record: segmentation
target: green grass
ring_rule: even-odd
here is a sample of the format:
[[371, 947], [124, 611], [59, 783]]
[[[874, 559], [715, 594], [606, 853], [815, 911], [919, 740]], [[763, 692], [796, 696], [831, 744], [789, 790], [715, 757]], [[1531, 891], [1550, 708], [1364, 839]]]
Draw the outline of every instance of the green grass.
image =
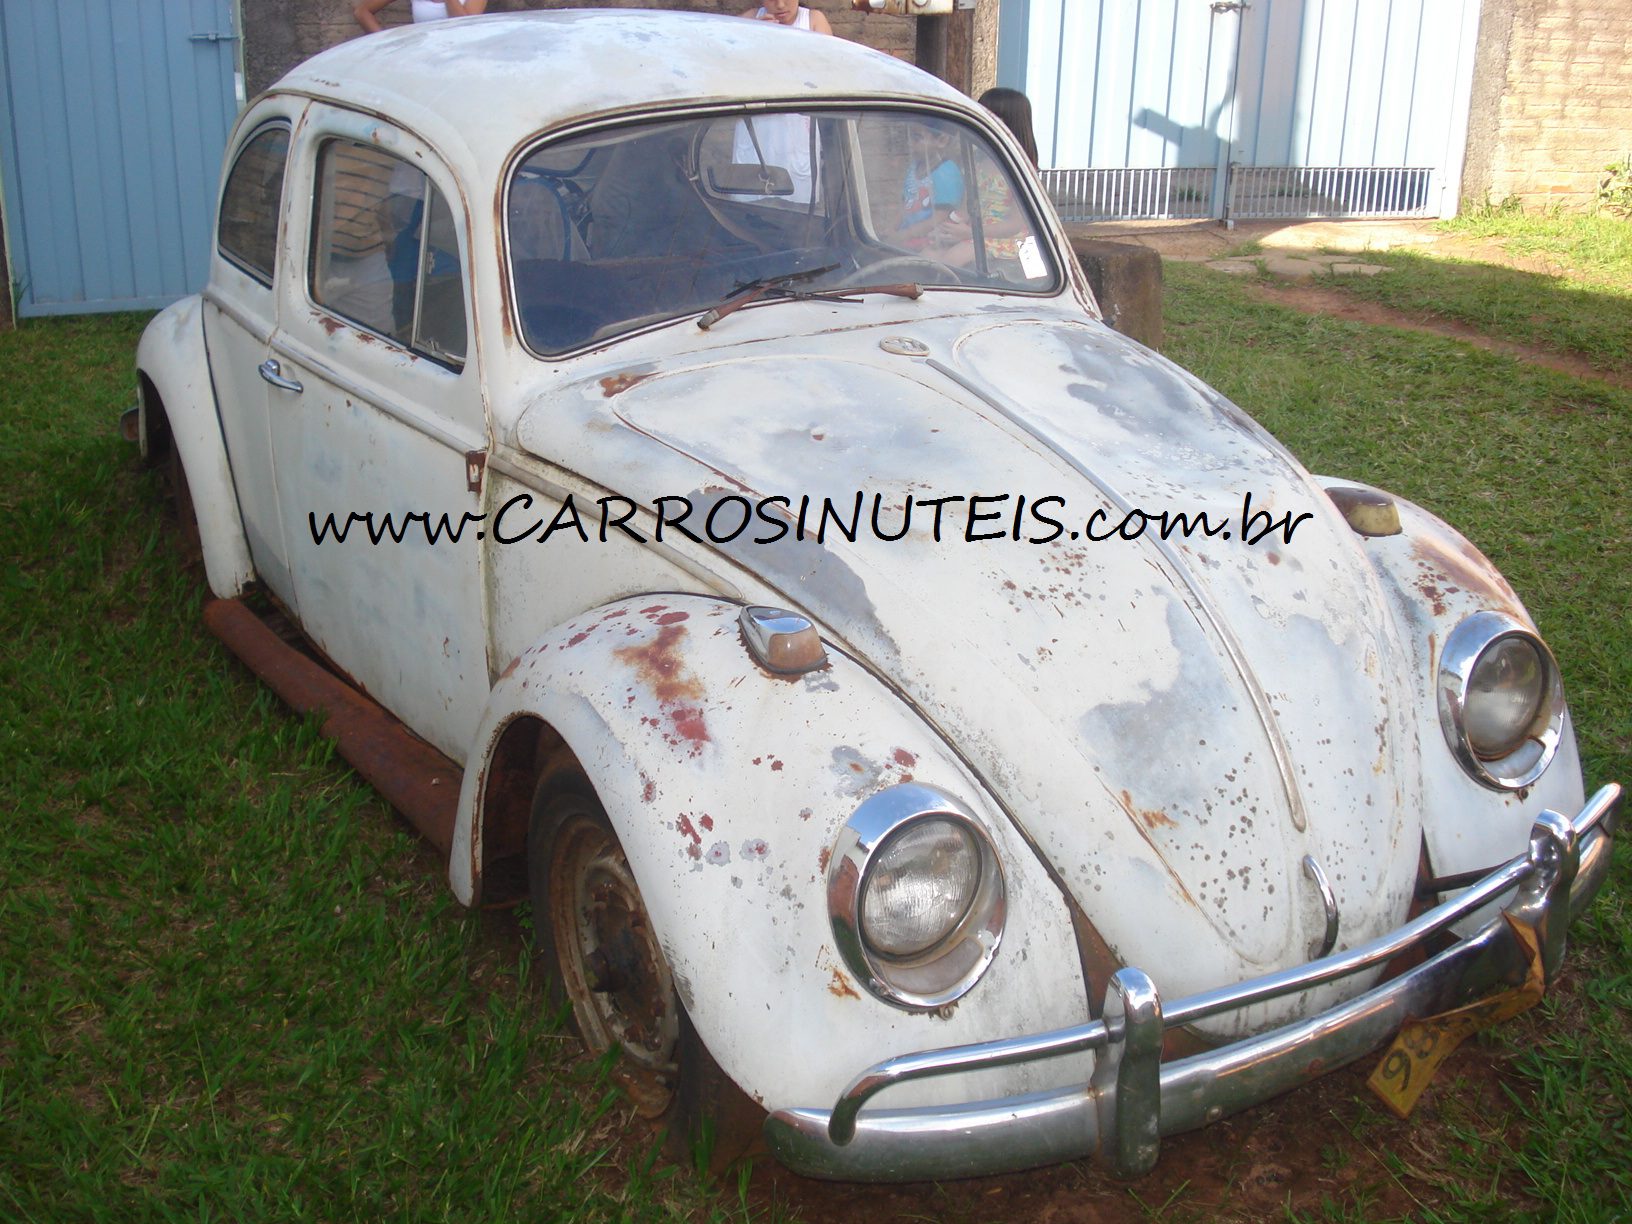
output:
[[1554, 212], [1528, 213], [1520, 209], [1501, 206], [1471, 209], [1457, 217], [1440, 222], [1436, 229], [1467, 239], [1497, 239], [1512, 255], [1545, 257], [1563, 267], [1568, 275], [1624, 294], [1632, 293], [1632, 222], [1606, 214], [1587, 216]]
[[117, 412], [132, 400], [131, 361], [142, 318], [106, 317], [30, 323], [0, 338], [7, 393], [0, 501], [0, 713], [5, 821], [0, 827], [0, 1220], [592, 1220], [738, 1217], [742, 1210], [653, 1159], [650, 1143], [637, 1139], [604, 1067], [586, 1067], [529, 980], [527, 954], [509, 916], [464, 912], [449, 897], [442, 869], [307, 724], [289, 714], [202, 631], [199, 581], [181, 568], [160, 515], [161, 487], [116, 435]]
[[1526, 270], [1479, 261], [1476, 246], [1462, 259], [1454, 246], [1443, 255], [1404, 249], [1365, 253], [1366, 261], [1384, 265], [1390, 271], [1373, 277], [1341, 276], [1321, 282], [1348, 294], [1418, 316], [1456, 321], [1493, 337], [1583, 359], [1595, 369], [1632, 378], [1632, 222], [1607, 216], [1578, 217], [1487, 209], [1441, 223], [1443, 232], [1483, 245], [1496, 245], [1518, 259], [1544, 264], [1543, 270]]

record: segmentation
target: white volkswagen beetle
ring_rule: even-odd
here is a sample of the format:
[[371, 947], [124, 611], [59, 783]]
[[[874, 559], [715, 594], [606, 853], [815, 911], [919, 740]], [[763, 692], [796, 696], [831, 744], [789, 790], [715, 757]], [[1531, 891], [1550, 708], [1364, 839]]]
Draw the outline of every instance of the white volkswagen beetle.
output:
[[846, 42], [729, 18], [608, 11], [497, 16], [402, 29], [337, 47], [299, 67], [243, 112], [227, 153], [210, 285], [155, 318], [139, 347], [139, 440], [195, 516], [215, 631], [296, 706], [322, 709], [345, 754], [448, 853], [452, 889], [464, 904], [529, 895], [539, 948], [590, 1047], [617, 1045], [636, 1105], [683, 1128], [754, 1129], [792, 1169], [830, 1178], [911, 1179], [984, 1173], [1092, 1154], [1123, 1175], [1150, 1168], [1161, 1136], [1201, 1126], [1413, 1033], [1383, 1058], [1385, 1087], [1407, 1102], [1445, 1034], [1533, 998], [1560, 966], [1566, 924], [1605, 876], [1618, 787], [1587, 800], [1557, 666], [1510, 587], [1471, 545], [1425, 511], [1375, 490], [1314, 477], [1244, 414], [1179, 368], [1108, 329], [1017, 146], [989, 115], [916, 69]]

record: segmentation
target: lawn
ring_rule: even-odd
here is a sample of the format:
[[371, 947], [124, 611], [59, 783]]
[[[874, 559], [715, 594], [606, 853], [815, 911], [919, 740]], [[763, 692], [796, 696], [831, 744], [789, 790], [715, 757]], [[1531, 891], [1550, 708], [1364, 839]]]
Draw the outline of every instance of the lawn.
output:
[[[182, 568], [164, 530], [160, 480], [141, 470], [113, 426], [129, 398], [139, 317], [34, 321], [0, 338], [9, 428], [0, 446], [5, 537], [0, 549], [0, 725], [6, 738], [0, 854], [0, 1219], [591, 1219], [828, 1218], [819, 1198], [769, 1209], [764, 1189], [708, 1185], [655, 1159], [600, 1066], [585, 1066], [540, 1001], [513, 915], [463, 911], [448, 898], [442, 868], [304, 722], [286, 713], [201, 630], [199, 576]], [[1632, 564], [1632, 395], [1426, 336], [1331, 322], [1255, 301], [1246, 286], [1203, 269], [1171, 264], [1166, 298], [1170, 352], [1257, 415], [1313, 468], [1391, 487], [1456, 523], [1506, 570], [1562, 661], [1591, 785], [1632, 778]], [[1632, 928], [1624, 849], [1608, 894], [1574, 933], [1571, 987], [1473, 1047], [1409, 1124], [1329, 1089], [1330, 1125], [1290, 1141], [1321, 1187], [1285, 1204], [1286, 1218], [1607, 1219], [1632, 1201], [1628, 1119], [1632, 1112]], [[1251, 1219], [1242, 1199], [1200, 1190], [1169, 1164], [1163, 1190], [1095, 1184], [1108, 1213], [1181, 1219]], [[994, 1192], [975, 1183], [936, 1191], [935, 1218], [994, 1219]], [[1632, 288], [1594, 287], [1606, 311], [1624, 310]]]
[[1579, 217], [1484, 208], [1438, 225], [1445, 242], [1423, 252], [1409, 248], [1366, 252], [1365, 261], [1383, 265], [1389, 271], [1376, 277], [1344, 276], [1322, 279], [1321, 284], [1420, 318], [1462, 324], [1493, 337], [1584, 360], [1593, 369], [1632, 380], [1632, 222], [1608, 216]]

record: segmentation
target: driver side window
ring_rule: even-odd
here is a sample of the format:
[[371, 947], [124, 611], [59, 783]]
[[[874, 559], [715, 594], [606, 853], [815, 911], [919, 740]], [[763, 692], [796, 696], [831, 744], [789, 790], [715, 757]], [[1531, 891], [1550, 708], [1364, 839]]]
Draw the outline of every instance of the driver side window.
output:
[[327, 141], [319, 151], [311, 272], [312, 299], [342, 317], [414, 351], [456, 368], [462, 365], [466, 354], [464, 284], [454, 217], [444, 197], [421, 170], [370, 145], [339, 139]]

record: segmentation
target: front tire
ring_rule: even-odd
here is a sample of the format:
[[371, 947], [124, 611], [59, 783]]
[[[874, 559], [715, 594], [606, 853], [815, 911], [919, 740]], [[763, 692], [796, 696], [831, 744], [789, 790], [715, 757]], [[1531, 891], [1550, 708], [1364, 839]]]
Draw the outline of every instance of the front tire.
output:
[[586, 778], [574, 770], [545, 775], [535, 793], [528, 838], [528, 869], [534, 945], [551, 1005], [568, 1011], [575, 1029], [592, 1055], [599, 1055], [617, 1046], [621, 1055], [615, 1073], [637, 1114], [666, 1126], [673, 1157], [718, 1173], [747, 1151], [758, 1138], [765, 1113], [720, 1068], [690, 1022], [626, 856], [601, 803]]

